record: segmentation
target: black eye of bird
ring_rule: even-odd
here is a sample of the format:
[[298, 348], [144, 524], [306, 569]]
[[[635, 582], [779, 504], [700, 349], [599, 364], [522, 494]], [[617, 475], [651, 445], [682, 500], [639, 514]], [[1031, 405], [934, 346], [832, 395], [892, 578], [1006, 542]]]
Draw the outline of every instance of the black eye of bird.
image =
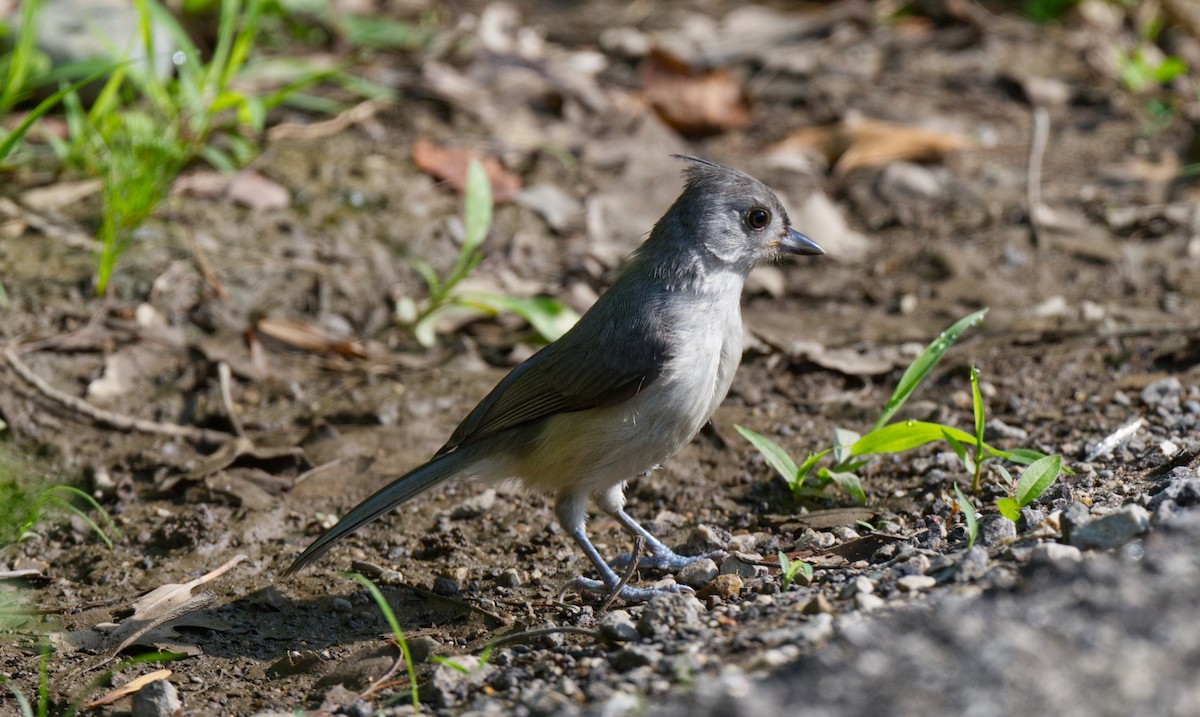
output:
[[763, 208], [753, 208], [746, 212], [745, 218], [745, 222], [748, 227], [754, 230], [762, 230], [771, 222], [771, 213], [767, 210]]

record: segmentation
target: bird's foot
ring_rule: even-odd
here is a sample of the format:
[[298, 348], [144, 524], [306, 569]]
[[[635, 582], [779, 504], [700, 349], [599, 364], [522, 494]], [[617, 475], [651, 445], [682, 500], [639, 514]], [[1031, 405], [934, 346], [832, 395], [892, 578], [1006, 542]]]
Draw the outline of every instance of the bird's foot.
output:
[[[684, 556], [665, 548], [649, 555], [643, 555], [638, 559], [638, 568], [655, 569], [669, 571], [676, 571], [696, 562], [707, 558], [712, 559], [719, 564], [728, 554], [725, 550], [718, 550], [694, 556]], [[631, 559], [631, 554], [623, 554], [616, 557], [611, 563], [613, 567], [620, 569], [628, 566]]]
[[[690, 586], [673, 584], [651, 587], [637, 587], [626, 585], [621, 587], [617, 597], [631, 603], [646, 602], [659, 595], [680, 593], [691, 594], [695, 592]], [[569, 591], [574, 591], [585, 594], [607, 596], [616, 588], [616, 584], [609, 585], [602, 581], [579, 576], [566, 583], [560, 592], [560, 596]]]

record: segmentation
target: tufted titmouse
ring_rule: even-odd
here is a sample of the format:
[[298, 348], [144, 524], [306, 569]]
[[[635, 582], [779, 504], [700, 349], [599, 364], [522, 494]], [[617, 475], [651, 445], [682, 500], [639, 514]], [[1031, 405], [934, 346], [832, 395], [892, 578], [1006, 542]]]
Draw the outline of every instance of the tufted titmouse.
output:
[[[633, 535], [644, 538], [649, 552], [640, 565], [676, 570], [699, 558], [677, 555], [624, 512], [624, 483], [660, 464], [689, 442], [711, 417], [727, 393], [742, 353], [741, 293], [747, 275], [756, 265], [784, 254], [823, 255], [817, 243], [791, 228], [785, 209], [770, 188], [746, 174], [703, 160], [680, 156], [686, 162], [686, 187], [612, 285], [570, 331], [512, 370], [463, 421], [434, 457], [364, 500], [310, 546], [288, 567], [287, 576], [318, 558], [337, 541], [431, 487], [451, 478], [518, 479], [528, 487], [554, 495], [557, 520], [588, 557], [601, 579], [574, 578], [569, 587], [598, 594], [616, 589], [620, 578], [598, 552], [585, 533], [586, 503], [589, 497]], [[663, 591], [687, 591], [687, 587], [641, 588], [625, 585], [619, 593], [622, 600], [643, 601]]]

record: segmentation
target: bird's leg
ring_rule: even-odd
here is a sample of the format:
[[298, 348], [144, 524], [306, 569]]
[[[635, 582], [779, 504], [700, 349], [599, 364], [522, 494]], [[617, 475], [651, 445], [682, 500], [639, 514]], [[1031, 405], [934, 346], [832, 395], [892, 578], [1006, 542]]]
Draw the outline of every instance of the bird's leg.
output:
[[[622, 525], [630, 533], [643, 538], [650, 554], [641, 557], [638, 562], [639, 567], [672, 571], [678, 570], [699, 560], [710, 558], [717, 560], [724, 558], [726, 553], [720, 550], [696, 556], [684, 556], [676, 553], [654, 536], [629, 515], [623, 508], [624, 498], [622, 486], [618, 485], [600, 495], [597, 499], [599, 506]], [[616, 558], [613, 562], [613, 566], [620, 567], [628, 564], [630, 557], [627, 553]]]
[[[586, 534], [584, 500], [582, 496], [566, 496], [559, 498], [555, 510], [561, 525], [572, 537], [600, 575], [602, 580], [591, 579], [580, 576], [573, 579], [564, 586], [564, 590], [572, 589], [579, 592], [604, 595], [616, 591], [622, 579], [601, 556]], [[694, 592], [690, 587], [679, 585], [665, 587], [641, 588], [625, 585], [620, 587], [618, 597], [628, 602], [643, 602], [663, 593]]]

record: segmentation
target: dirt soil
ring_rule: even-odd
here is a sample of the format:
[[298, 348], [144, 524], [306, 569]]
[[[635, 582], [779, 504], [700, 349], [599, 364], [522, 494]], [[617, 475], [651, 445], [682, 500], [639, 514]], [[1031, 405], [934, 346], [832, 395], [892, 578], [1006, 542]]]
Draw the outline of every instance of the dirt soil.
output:
[[[0, 362], [0, 407], [8, 447], [30, 465], [95, 494], [122, 532], [109, 551], [82, 522], [54, 514], [0, 556], [5, 568], [34, 570], [18, 587], [36, 613], [0, 644], [0, 675], [35, 695], [42, 635], [55, 647], [46, 667], [56, 710], [165, 666], [190, 715], [409, 713], [407, 680], [398, 660], [384, 617], [360, 585], [338, 571], [357, 570], [379, 583], [416, 653], [422, 712], [433, 714], [626, 714], [689, 698], [677, 713], [750, 714], [756, 695], [779, 695], [778, 710], [805, 705], [805, 680], [821, 685], [822, 714], [967, 713], [973, 691], [1054, 693], [1033, 674], [1003, 668], [1050, 639], [1067, 665], [1094, 648], [1120, 655], [1128, 611], [1095, 609], [1095, 640], [1055, 641], [1041, 609], [1088, 617], [1089, 592], [1130, 571], [1192, 493], [1160, 497], [1196, 478], [1200, 417], [1200, 186], [1179, 173], [1196, 156], [1196, 91], [1132, 93], [1116, 81], [1111, 48], [1137, 36], [1119, 3], [1085, 3], [1059, 23], [1039, 27], [1008, 8], [919, 2], [920, 11], [886, 19], [884, 4], [842, 2], [773, 10], [720, 3], [687, 4], [474, 6], [440, 10], [443, 29], [463, 41], [441, 56], [378, 53], [364, 70], [401, 88], [403, 99], [323, 132], [311, 128], [320, 119], [289, 111], [272, 119], [297, 131], [272, 135], [251, 171], [286, 190], [283, 206], [255, 207], [256, 190], [176, 191], [121, 259], [110, 299], [95, 299], [86, 236], [97, 224], [97, 196], [36, 210], [28, 192], [66, 180], [28, 171], [4, 179], [24, 217], [7, 217], [0, 245], [0, 277], [9, 297], [0, 325], [11, 359]], [[825, 246], [829, 255], [767, 268], [750, 280], [744, 303], [748, 348], [730, 394], [708, 429], [659, 470], [628, 485], [630, 512], [684, 553], [719, 547], [739, 555], [699, 598], [601, 609], [600, 601], [559, 589], [590, 566], [557, 525], [547, 499], [511, 488], [458, 484], [421, 497], [345, 541], [299, 577], [279, 579], [292, 558], [336, 516], [433, 453], [475, 403], [540, 342], [515, 316], [448, 320], [428, 350], [393, 318], [397, 299], [427, 295], [414, 259], [446, 272], [458, 253], [461, 197], [412, 161], [419, 140], [498, 158], [525, 189], [500, 205], [471, 288], [519, 296], [551, 296], [584, 311], [681, 188], [675, 151], [709, 158], [753, 174], [778, 191], [798, 228]], [[795, 456], [830, 445], [835, 427], [868, 430], [912, 355], [957, 319], [984, 306], [991, 312], [953, 348], [906, 408], [905, 416], [971, 426], [969, 366], [981, 368], [990, 442], [1062, 454], [1071, 470], [1012, 526], [994, 508], [1008, 489], [991, 473], [976, 500], [983, 531], [971, 550], [951, 492], [971, 479], [944, 446], [876, 459], [861, 470], [866, 506], [838, 493], [800, 505], [733, 426], [739, 423], [776, 439]], [[685, 134], [651, 110], [649, 46], [725, 73], [747, 97], [745, 121]], [[1159, 673], [1151, 697], [1121, 685], [1127, 661], [1098, 662], [1078, 703], [1040, 703], [1058, 714], [1197, 714], [1200, 696], [1180, 672]], [[841, 149], [888, 155], [859, 163], [816, 150], [798, 132], [869, 119], [928, 131], [875, 147], [850, 132]], [[964, 653], [1023, 639], [993, 670], [962, 670], [935, 655], [953, 645], [954, 624], [972, 629]], [[120, 417], [221, 432], [172, 438], [63, 405], [44, 385]], [[569, 627], [495, 647], [485, 665], [465, 675], [428, 657], [478, 656], [491, 639], [542, 627]], [[185, 607], [132, 608], [143, 592], [195, 579], [242, 555], [227, 572], [176, 594]], [[632, 547], [613, 520], [595, 515], [588, 528], [605, 556]], [[779, 549], [815, 563], [815, 577], [781, 592]], [[1196, 643], [1165, 636], [1146, 648], [1170, 664], [1196, 664]], [[1200, 43], [1185, 22], [1169, 22], [1159, 44], [1187, 59]], [[931, 690], [912, 697], [922, 656], [966, 696]], [[157, 649], [186, 652], [182, 660], [132, 665], [97, 687], [94, 682], [123, 659]], [[236, 442], [221, 391], [221, 362], [230, 366], [230, 404], [249, 441]], [[1155, 561], [1194, 554], [1197, 541], [1159, 539]], [[1105, 437], [1138, 418], [1142, 423], [1103, 455], [1088, 459]], [[1039, 107], [1048, 121], [1044, 153], [1030, 152]], [[277, 326], [297, 327], [315, 342], [280, 341]], [[1060, 575], [1078, 601], [1061, 601], [1049, 575]], [[91, 713], [128, 714], [128, 696]], [[944, 604], [951, 626], [925, 618]]]

